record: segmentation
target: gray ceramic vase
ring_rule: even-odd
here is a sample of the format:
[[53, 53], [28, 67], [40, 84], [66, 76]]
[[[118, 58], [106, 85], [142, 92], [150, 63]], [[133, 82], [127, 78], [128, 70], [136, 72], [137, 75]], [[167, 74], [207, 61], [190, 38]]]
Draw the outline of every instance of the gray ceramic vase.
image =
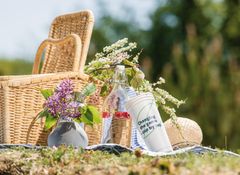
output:
[[48, 146], [52, 147], [55, 146], [57, 147], [61, 145], [72, 146], [76, 148], [82, 147], [83, 148], [87, 147], [88, 145], [88, 137], [86, 133], [82, 127], [77, 123], [73, 121], [64, 120], [60, 120], [57, 125], [55, 129], [49, 134], [48, 139]]

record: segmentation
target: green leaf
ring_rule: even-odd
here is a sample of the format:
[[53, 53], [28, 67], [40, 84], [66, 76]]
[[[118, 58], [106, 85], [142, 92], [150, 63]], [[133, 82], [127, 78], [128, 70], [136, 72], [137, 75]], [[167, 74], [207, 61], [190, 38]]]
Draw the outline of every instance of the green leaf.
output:
[[102, 96], [106, 96], [108, 93], [110, 89], [110, 85], [104, 84], [101, 89], [100, 95]]
[[83, 102], [84, 100], [84, 96], [79, 92], [74, 92], [74, 101]]
[[96, 91], [96, 85], [92, 83], [89, 84], [82, 89], [84, 90], [81, 91], [84, 96], [89, 96]]
[[82, 123], [81, 118], [74, 118], [73, 120], [78, 123], [81, 123], [81, 121]]
[[92, 114], [93, 118], [93, 122], [96, 123], [101, 123], [101, 114], [96, 107], [89, 105], [88, 107], [88, 111]]
[[132, 62], [125, 59], [124, 61], [123, 59], [123, 64], [129, 66], [134, 67], [136, 64]]
[[143, 81], [144, 83], [143, 79], [139, 78], [136, 76], [134, 76], [130, 82], [130, 85], [135, 89], [136, 89], [143, 85]]
[[38, 114], [38, 119], [41, 118], [42, 118], [48, 115], [48, 111], [49, 110], [45, 109]]
[[40, 90], [40, 91], [42, 95], [43, 95], [45, 99], [48, 99], [52, 94], [53, 96], [53, 90], [51, 89], [44, 89]]
[[92, 125], [95, 123], [99, 123], [101, 122], [101, 118], [100, 113], [97, 109], [96, 107], [90, 105], [88, 106], [87, 106], [85, 111], [83, 114], [82, 112], [81, 121], [85, 123], [85, 124]]
[[57, 120], [57, 118], [52, 116], [53, 115], [49, 114], [46, 116], [45, 127], [44, 125], [45, 130], [47, 130], [54, 126], [56, 124]]
[[82, 106], [84, 107], [80, 108], [79, 112], [82, 114], [85, 114], [87, 110], [87, 106]]
[[86, 116], [86, 114], [84, 114], [81, 116], [81, 120], [79, 120], [87, 125], [89, 125], [93, 126], [93, 122], [87, 118], [89, 117]]
[[135, 72], [131, 67], [130, 69], [126, 69], [126, 74], [128, 79], [129, 85], [130, 83], [133, 78], [135, 74]]

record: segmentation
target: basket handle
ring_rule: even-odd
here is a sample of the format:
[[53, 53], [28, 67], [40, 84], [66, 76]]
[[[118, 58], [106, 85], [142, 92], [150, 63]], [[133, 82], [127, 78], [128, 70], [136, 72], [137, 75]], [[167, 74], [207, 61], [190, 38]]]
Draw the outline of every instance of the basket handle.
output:
[[83, 43], [82, 48], [81, 58], [80, 59], [79, 72], [84, 74], [84, 69], [87, 58], [89, 48], [90, 44], [90, 42], [93, 30], [94, 22], [94, 17], [92, 12], [91, 11], [87, 11], [88, 16], [89, 20], [88, 22], [89, 22], [87, 26], [86, 24], [87, 30], [85, 31], [87, 31], [84, 37], [86, 37], [82, 39]]
[[29, 126], [27, 133], [26, 142], [25, 144], [28, 144], [30, 133], [32, 128], [34, 124], [37, 120], [38, 116], [39, 116], [40, 112], [38, 113], [37, 114], [33, 119], [30, 125]]
[[[33, 65], [32, 74], [39, 74], [40, 64], [43, 53], [45, 49], [48, 45], [58, 45], [60, 46], [72, 41], [73, 38], [74, 43], [76, 47], [75, 46], [74, 59], [73, 69], [72, 71], [76, 72], [80, 71], [77, 69], [79, 68], [81, 52], [82, 45], [81, 40], [79, 36], [75, 34], [71, 34], [61, 39], [47, 39], [42, 42], [39, 47], [36, 54], [34, 63]], [[47, 60], [47, 58], [45, 58], [44, 62], [48, 61]], [[49, 71], [48, 73], [50, 73]], [[83, 70], [82, 71], [83, 73]]]

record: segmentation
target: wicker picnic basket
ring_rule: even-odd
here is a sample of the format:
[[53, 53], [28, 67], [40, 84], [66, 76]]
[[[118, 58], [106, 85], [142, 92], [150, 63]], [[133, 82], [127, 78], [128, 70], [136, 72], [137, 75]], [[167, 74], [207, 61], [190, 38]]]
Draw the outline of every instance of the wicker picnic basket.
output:
[[[37, 52], [33, 68], [33, 74], [42, 73], [65, 72], [66, 71], [79, 71], [83, 73], [85, 63], [89, 47], [94, 24], [94, 16], [91, 10], [84, 10], [83, 11], [72, 13], [61, 15], [55, 18], [52, 23], [50, 29], [48, 38], [51, 40], [61, 40], [70, 35], [76, 35], [80, 38], [81, 42], [77, 41], [73, 44], [74, 43], [65, 44], [68, 46], [55, 47], [57, 45], [49, 44], [45, 48], [46, 44], [44, 41], [39, 48]], [[40, 71], [39, 67], [40, 61], [42, 56], [44, 50], [45, 52], [43, 65]], [[72, 57], [71, 53], [75, 55], [78, 54], [78, 61], [73, 62], [68, 56]], [[75, 48], [77, 46], [78, 53], [71, 52], [71, 49]], [[78, 48], [80, 45], [80, 49]], [[70, 66], [66, 66], [66, 64]]]
[[[81, 51], [80, 55], [81, 61], [80, 61], [78, 70], [83, 74], [83, 70], [87, 56], [88, 51], [93, 28], [94, 24], [94, 16], [91, 10], [83, 10], [83, 11], [72, 13], [61, 15], [55, 18], [52, 23], [50, 29], [48, 38], [55, 39], [62, 39], [68, 36], [69, 35], [74, 34], [78, 35], [81, 40]], [[45, 54], [48, 59], [45, 58], [41, 72], [42, 73], [49, 73], [49, 70], [54, 70], [54, 72], [63, 72], [61, 71], [63, 70], [51, 68], [55, 65], [56, 61], [55, 57], [51, 55], [51, 53], [54, 48], [50, 47], [46, 49], [46, 54]]]
[[[81, 53], [81, 49], [82, 45], [81, 40], [79, 36], [75, 34], [71, 34], [61, 39], [52, 39], [50, 38], [43, 41], [40, 45], [36, 54], [32, 72], [34, 74], [38, 74], [40, 69], [42, 73], [48, 73], [65, 72], [69, 71], [78, 72], [79, 70], [81, 59], [80, 57]], [[42, 57], [44, 57], [43, 64], [42, 68], [41, 66], [41, 61]], [[46, 50], [47, 50], [50, 49], [50, 50], [47, 55], [45, 51]]]
[[[63, 72], [65, 73], [41, 74], [35, 75], [13, 76], [4, 76], [0, 77], [0, 96], [1, 100], [0, 107], [0, 143], [11, 144], [25, 144], [27, 139], [27, 134], [29, 130], [30, 125], [33, 120], [38, 112], [42, 110], [42, 104], [44, 103], [44, 99], [38, 90], [41, 88], [54, 88], [60, 82], [64, 79], [70, 79], [74, 82], [75, 90], [79, 90], [90, 81], [94, 81], [97, 87], [98, 91], [88, 102], [96, 106], [101, 110], [102, 100], [99, 94], [101, 85], [101, 81], [93, 80], [88, 76], [81, 73], [71, 72]], [[48, 133], [43, 130], [44, 120], [37, 120], [34, 124], [29, 134], [29, 138], [27, 143], [31, 144], [46, 145]], [[101, 136], [101, 125], [94, 125], [93, 128], [89, 126], [85, 126], [85, 130], [89, 137], [89, 143], [90, 145], [99, 143]]]

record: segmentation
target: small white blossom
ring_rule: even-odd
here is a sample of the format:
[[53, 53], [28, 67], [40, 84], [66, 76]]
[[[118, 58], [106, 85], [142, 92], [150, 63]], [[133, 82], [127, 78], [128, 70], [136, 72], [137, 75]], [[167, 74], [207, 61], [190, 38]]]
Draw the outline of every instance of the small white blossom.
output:
[[106, 57], [103, 57], [101, 58], [97, 61], [104, 63], [110, 61], [110, 59]]
[[107, 64], [102, 67], [104, 68], [110, 68], [110, 65]]
[[140, 58], [137, 56], [133, 58], [133, 62], [135, 63], [139, 63], [138, 59]]
[[156, 83], [160, 84], [164, 84], [165, 83], [165, 79], [161, 77], [160, 77], [158, 82]]
[[136, 73], [136, 78], [144, 80], [143, 79], [145, 78], [145, 74], [142, 72], [140, 71]]

